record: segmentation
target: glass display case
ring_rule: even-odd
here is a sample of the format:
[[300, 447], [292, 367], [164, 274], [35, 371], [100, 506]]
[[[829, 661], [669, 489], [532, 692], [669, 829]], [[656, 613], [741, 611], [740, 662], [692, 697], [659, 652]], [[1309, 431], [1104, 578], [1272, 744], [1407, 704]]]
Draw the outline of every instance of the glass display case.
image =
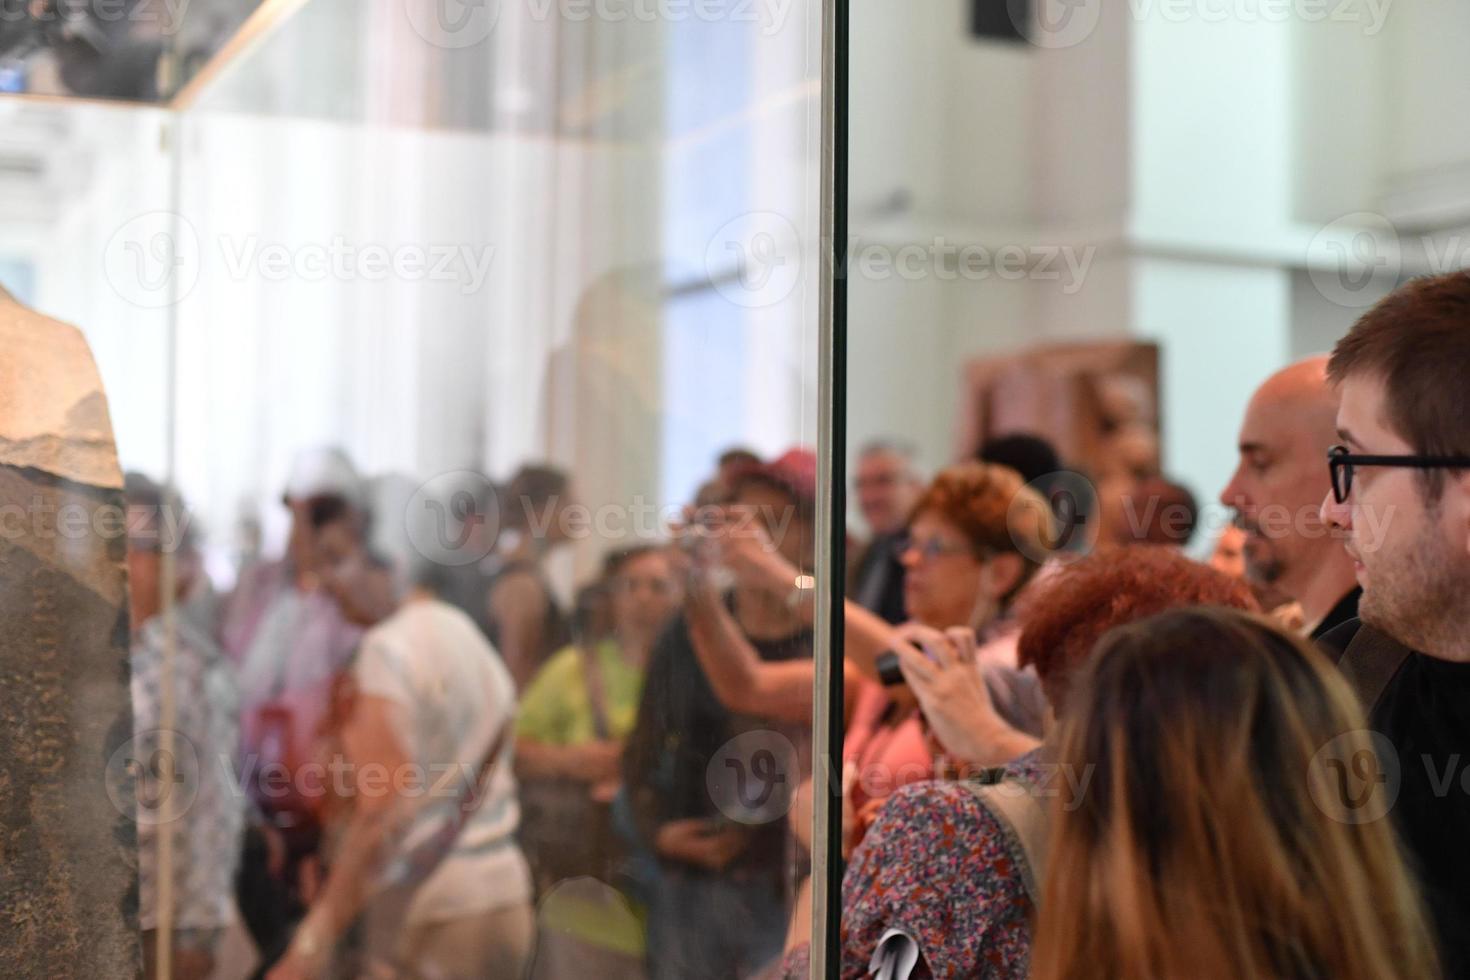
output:
[[[214, 55], [160, 69], [173, 84], [88, 91], [133, 102], [56, 97], [35, 47], [1, 104], [0, 279], [8, 327], [67, 348], [26, 350], [37, 364], [66, 362], [64, 384], [36, 381], [0, 411], [13, 502], [41, 483], [94, 514], [111, 507], [123, 520], [49, 552], [27, 542], [56, 530], [18, 521], [4, 543], [106, 600], [87, 622], [130, 608], [131, 620], [37, 681], [42, 708], [75, 754], [32, 786], [17, 763], [0, 785], [8, 814], [52, 792], [76, 803], [74, 827], [28, 830], [39, 863], [0, 872], [7, 896], [44, 877], [56, 887], [37, 901], [85, 941], [46, 947], [46, 929], [16, 932], [7, 975], [129, 976], [133, 935], [152, 976], [246, 977], [270, 962], [314, 976], [377, 965], [412, 976], [475, 962], [541, 977], [743, 975], [779, 961], [813, 858], [803, 786], [821, 752], [810, 692], [772, 715], [749, 703], [738, 672], [825, 657], [830, 475], [830, 310], [822, 248], [831, 241], [822, 78], [831, 32], [821, 3], [652, 5], [269, 0], [237, 10]], [[33, 604], [6, 586], [6, 622], [24, 621]], [[737, 525], [774, 564], [742, 559]]]

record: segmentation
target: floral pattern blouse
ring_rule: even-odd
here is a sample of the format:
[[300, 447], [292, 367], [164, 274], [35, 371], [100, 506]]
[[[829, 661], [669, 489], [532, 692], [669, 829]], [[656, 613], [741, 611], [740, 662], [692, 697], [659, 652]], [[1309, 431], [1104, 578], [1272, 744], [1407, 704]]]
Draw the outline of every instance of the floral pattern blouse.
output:
[[[1031, 936], [1032, 906], [1021, 881], [1017, 850], [1008, 830], [965, 786], [952, 782], [929, 781], [906, 786], [893, 794], [853, 855], [843, 881], [840, 976], [847, 980], [867, 977], [871, 957], [881, 937], [892, 928], [915, 938], [923, 955], [912, 976], [974, 980], [1025, 980]], [[1022, 756], [1006, 767], [1005, 777], [1039, 785], [1044, 764], [1038, 751]], [[810, 951], [805, 945], [792, 949], [783, 965], [783, 975], [790, 980], [808, 977]]]

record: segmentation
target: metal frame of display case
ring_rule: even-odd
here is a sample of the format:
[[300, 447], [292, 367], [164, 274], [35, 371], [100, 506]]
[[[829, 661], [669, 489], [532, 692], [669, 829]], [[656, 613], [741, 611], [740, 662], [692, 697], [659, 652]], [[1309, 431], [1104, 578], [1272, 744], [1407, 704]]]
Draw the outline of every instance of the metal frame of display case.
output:
[[812, 856], [812, 927], [810, 973], [814, 977], [836, 976], [839, 963], [839, 928], [843, 869], [841, 780], [844, 727], [844, 651], [846, 460], [847, 295], [844, 245], [847, 235], [849, 0], [823, 0], [822, 74], [822, 115], [820, 253], [823, 264], [818, 329], [819, 373], [818, 498], [827, 504], [818, 511], [818, 551], [816, 564], [817, 604], [813, 725], [817, 749], [813, 770], [814, 852]]

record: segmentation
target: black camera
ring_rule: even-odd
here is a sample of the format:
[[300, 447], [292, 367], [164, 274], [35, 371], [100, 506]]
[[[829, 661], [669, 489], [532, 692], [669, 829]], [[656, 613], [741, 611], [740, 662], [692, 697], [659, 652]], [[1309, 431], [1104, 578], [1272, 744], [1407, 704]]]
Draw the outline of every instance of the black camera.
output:
[[880, 654], [875, 660], [875, 666], [879, 679], [884, 686], [889, 687], [904, 685], [906, 681], [902, 673], [898, 655], [891, 649]]

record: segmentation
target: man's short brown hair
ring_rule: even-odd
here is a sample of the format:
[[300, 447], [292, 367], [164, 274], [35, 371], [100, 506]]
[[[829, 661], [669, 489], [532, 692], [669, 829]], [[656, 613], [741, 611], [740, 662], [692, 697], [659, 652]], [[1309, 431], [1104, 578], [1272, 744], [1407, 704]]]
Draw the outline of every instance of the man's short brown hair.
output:
[[[1385, 389], [1386, 423], [1421, 455], [1470, 455], [1470, 270], [1446, 274], [1414, 279], [1386, 296], [1360, 318], [1332, 352], [1327, 375], [1335, 385], [1352, 375], [1371, 375], [1381, 380]], [[1427, 470], [1424, 475], [1431, 498], [1438, 498], [1443, 486], [1443, 471]]]

